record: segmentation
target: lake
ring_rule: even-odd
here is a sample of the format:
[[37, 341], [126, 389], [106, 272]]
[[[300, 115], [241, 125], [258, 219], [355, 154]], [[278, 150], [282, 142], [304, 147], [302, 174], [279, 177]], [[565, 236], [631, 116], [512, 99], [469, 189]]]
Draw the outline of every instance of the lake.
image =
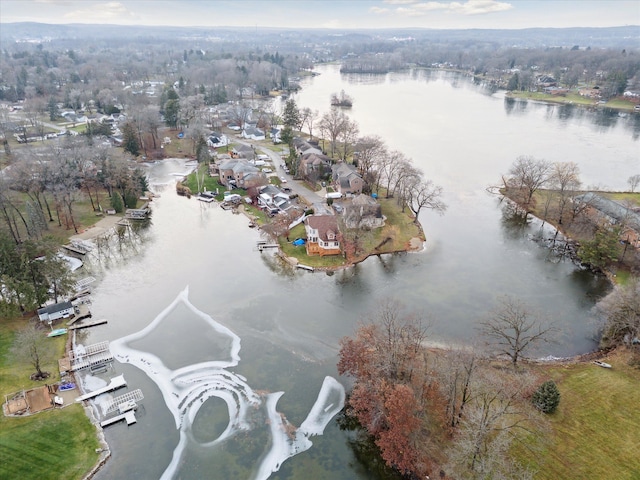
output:
[[[434, 343], [471, 344], [477, 340], [476, 324], [486, 316], [503, 294], [517, 297], [556, 322], [564, 331], [559, 343], [542, 348], [536, 355], [569, 356], [595, 348], [592, 306], [608, 289], [607, 282], [556, 257], [531, 239], [539, 227], [513, 222], [500, 198], [488, 193], [520, 154], [554, 161], [573, 161], [579, 165], [585, 185], [624, 190], [628, 176], [640, 172], [638, 149], [639, 115], [619, 116], [616, 112], [511, 101], [456, 73], [420, 70], [377, 76], [340, 75], [338, 66], [319, 66], [319, 76], [306, 78], [295, 99], [298, 105], [327, 112], [331, 94], [345, 90], [355, 101], [348, 115], [359, 123], [361, 134], [379, 135], [391, 149], [403, 151], [435, 183], [443, 186], [448, 210], [443, 217], [425, 210], [419, 217], [428, 240], [422, 252], [374, 257], [354, 267], [331, 274], [290, 270], [273, 255], [256, 250], [259, 232], [248, 228], [248, 219], [212, 205], [175, 195], [175, 178], [189, 170], [183, 160], [168, 160], [149, 166], [150, 181], [160, 197], [154, 200], [151, 224], [114, 237], [86, 269], [99, 279], [92, 296], [94, 317], [109, 319], [109, 323], [82, 333], [79, 341], [86, 345], [109, 339], [120, 361], [102, 379], [124, 373], [130, 389], [140, 388], [144, 394], [136, 426], [116, 425], [104, 430], [114, 455], [95, 478], [266, 478], [269, 469], [283, 461], [280, 470], [268, 478], [379, 478], [335, 420], [328, 419], [340, 403], [340, 386], [324, 380], [327, 375], [340, 381], [335, 367], [340, 337], [351, 334], [381, 298], [392, 297], [423, 313], [430, 323], [429, 336]], [[284, 460], [292, 452], [272, 425], [288, 428], [279, 413], [298, 429], [299, 454]]]

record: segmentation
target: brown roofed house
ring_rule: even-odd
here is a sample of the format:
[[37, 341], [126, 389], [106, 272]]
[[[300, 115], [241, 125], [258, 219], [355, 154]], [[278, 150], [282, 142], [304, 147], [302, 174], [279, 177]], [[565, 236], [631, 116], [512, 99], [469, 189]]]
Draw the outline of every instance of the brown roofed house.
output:
[[339, 230], [336, 217], [332, 215], [314, 215], [306, 218], [304, 222], [307, 236], [306, 250], [309, 256], [339, 255], [341, 252], [340, 243], [338, 238]]

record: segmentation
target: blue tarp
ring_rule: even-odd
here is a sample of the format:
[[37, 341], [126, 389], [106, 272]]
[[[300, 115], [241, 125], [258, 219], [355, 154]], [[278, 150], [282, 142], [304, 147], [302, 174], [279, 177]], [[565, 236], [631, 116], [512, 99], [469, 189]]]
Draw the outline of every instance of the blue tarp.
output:
[[295, 240], [291, 243], [295, 246], [300, 246], [305, 244], [305, 240], [300, 238], [299, 238]]

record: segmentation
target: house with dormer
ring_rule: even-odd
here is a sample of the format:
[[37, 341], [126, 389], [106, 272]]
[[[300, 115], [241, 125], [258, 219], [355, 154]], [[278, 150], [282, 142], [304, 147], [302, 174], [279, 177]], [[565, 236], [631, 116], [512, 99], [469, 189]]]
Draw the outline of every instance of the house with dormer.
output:
[[313, 215], [305, 218], [304, 222], [307, 239], [306, 246], [307, 255], [312, 256], [338, 255], [342, 254], [340, 245], [338, 223], [336, 217], [332, 215]]

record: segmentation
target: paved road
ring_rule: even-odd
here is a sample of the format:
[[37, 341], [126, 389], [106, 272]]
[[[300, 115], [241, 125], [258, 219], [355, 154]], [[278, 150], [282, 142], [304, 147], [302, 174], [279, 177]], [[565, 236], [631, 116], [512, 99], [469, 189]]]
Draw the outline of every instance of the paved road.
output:
[[285, 163], [280, 154], [268, 148], [261, 145], [257, 145], [244, 139], [234, 138], [232, 142], [254, 147], [256, 147], [256, 150], [260, 150], [270, 157], [273, 167], [273, 173], [268, 176], [277, 176], [288, 181], [281, 186], [290, 188], [292, 193], [296, 193], [301, 197], [309, 204], [313, 206], [315, 213], [335, 214], [327, 205], [325, 197], [326, 191], [324, 188], [317, 192], [310, 189], [302, 182], [294, 180], [292, 175], [286, 174], [283, 168]]

